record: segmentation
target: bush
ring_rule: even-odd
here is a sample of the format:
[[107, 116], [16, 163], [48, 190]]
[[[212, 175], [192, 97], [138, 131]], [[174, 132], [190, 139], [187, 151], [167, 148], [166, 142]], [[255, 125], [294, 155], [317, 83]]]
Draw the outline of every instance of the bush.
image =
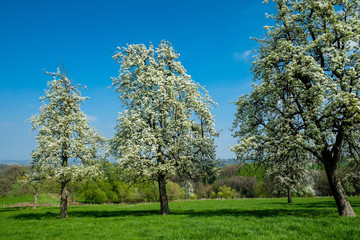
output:
[[211, 192], [212, 190], [213, 192], [213, 186], [211, 185], [205, 185], [201, 182], [196, 182], [195, 185], [195, 193], [198, 197], [199, 198], [208, 198]]
[[166, 184], [167, 197], [168, 195], [169, 200], [176, 200], [182, 198], [184, 194], [184, 189], [183, 191], [179, 185], [171, 181]]
[[150, 202], [155, 202], [159, 200], [159, 191], [158, 186], [156, 182], [154, 182], [152, 183], [147, 185], [143, 185], [141, 189], [141, 191], [143, 194], [144, 200]]
[[237, 197], [236, 191], [230, 187], [229, 187], [225, 185], [224, 185], [220, 187], [219, 188], [219, 192], [217, 193], [217, 197], [220, 198], [226, 199], [235, 198]]
[[217, 194], [213, 191], [211, 191], [210, 196], [211, 199], [217, 198]]
[[191, 197], [191, 199], [196, 200], [194, 199], [198, 199], [198, 198], [197, 194], [193, 194]]
[[123, 202], [125, 202], [129, 191], [129, 185], [125, 183], [118, 181], [114, 183], [114, 191], [117, 193], [118, 197], [118, 201]]
[[93, 203], [100, 204], [98, 203], [103, 203], [107, 201], [107, 198], [106, 193], [95, 187], [92, 188], [89, 188], [85, 191], [84, 196], [85, 203], [86, 202]]
[[264, 182], [262, 181], [258, 183], [254, 189], [255, 195], [257, 197], [261, 198], [265, 198], [270, 196], [266, 190], [266, 188], [264, 186]]
[[114, 203], [120, 202], [119, 201], [119, 199], [117, 193], [114, 188], [109, 182], [101, 181], [98, 184], [99, 189], [100, 189], [104, 192], [105, 192], [107, 199], [107, 201]]
[[143, 201], [143, 198], [136, 187], [131, 187], [133, 188], [130, 188], [127, 195], [125, 199], [127, 201], [125, 202], [132, 203], [137, 203]]
[[215, 182], [214, 187], [215, 190], [222, 191], [218, 188], [225, 185], [228, 186], [238, 192], [242, 197], [246, 197], [250, 198], [255, 197], [257, 196], [256, 191], [258, 183], [256, 177], [255, 177], [234, 176], [231, 177], [227, 179], [219, 179], [219, 180]]

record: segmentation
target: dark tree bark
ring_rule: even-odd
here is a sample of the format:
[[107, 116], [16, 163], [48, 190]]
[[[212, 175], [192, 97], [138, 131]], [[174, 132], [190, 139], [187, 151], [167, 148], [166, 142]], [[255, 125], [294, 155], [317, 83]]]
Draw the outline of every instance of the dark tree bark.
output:
[[[60, 196], [61, 194], [60, 205], [60, 218], [68, 218], [68, 209], [67, 211], [68, 203], [68, 194], [69, 196], [68, 186], [69, 180], [67, 179], [62, 179], [61, 182], [61, 189]], [[68, 158], [66, 155], [62, 155], [62, 167], [67, 167], [68, 165]], [[67, 143], [64, 143], [62, 149], [63, 154], [67, 149], [68, 148], [66, 144]]]
[[67, 205], [68, 207], [68, 194], [69, 196], [68, 187], [68, 180], [65, 180], [61, 182], [61, 194], [60, 211], [60, 218], [67, 218], [68, 216]]
[[292, 203], [291, 191], [290, 186], [287, 186], [287, 191], [288, 203]]
[[159, 175], [158, 179], [159, 189], [160, 202], [161, 210], [161, 214], [164, 215], [168, 215], [169, 213], [169, 209], [167, 196], [166, 189], [166, 182], [165, 175]]
[[331, 190], [337, 206], [338, 210], [340, 216], [348, 216], [355, 217], [356, 215], [348, 200], [347, 195], [341, 183], [338, 173], [338, 165], [339, 159], [338, 161], [337, 156], [331, 156], [330, 152], [327, 151], [322, 153], [323, 159], [322, 163], [323, 162]]

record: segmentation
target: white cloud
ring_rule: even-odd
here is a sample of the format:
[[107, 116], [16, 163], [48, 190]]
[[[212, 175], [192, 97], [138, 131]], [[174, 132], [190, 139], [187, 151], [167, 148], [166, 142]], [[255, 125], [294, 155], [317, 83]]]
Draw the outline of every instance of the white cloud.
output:
[[248, 59], [253, 51], [251, 50], [247, 50], [241, 53], [237, 52], [236, 51], [233, 55], [233, 59], [236, 61], [241, 61], [248, 60]]
[[93, 116], [85, 114], [86, 119], [89, 121], [97, 121], [97, 117], [95, 116]]

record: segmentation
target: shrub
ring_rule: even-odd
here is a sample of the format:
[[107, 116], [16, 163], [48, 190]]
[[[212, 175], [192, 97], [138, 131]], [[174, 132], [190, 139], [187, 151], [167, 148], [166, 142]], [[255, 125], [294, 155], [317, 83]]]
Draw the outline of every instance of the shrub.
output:
[[184, 190], [177, 184], [171, 181], [166, 184], [167, 197], [168, 195], [169, 200], [176, 200], [182, 198], [184, 194]]
[[258, 184], [256, 177], [231, 176], [233, 177], [231, 177], [227, 179], [219, 179], [219, 180], [215, 182], [214, 187], [215, 190], [221, 191], [219, 188], [224, 185], [228, 186], [238, 192], [242, 197], [246, 197], [250, 198], [255, 197], [257, 196], [256, 192], [256, 188]]
[[211, 192], [212, 190], [213, 192], [213, 186], [211, 185], [205, 185], [201, 182], [196, 182], [195, 187], [195, 193], [198, 197], [199, 198], [208, 198]]
[[236, 191], [230, 187], [229, 187], [225, 185], [219, 187], [219, 192], [217, 194], [218, 197], [221, 198], [228, 199], [237, 197]]
[[262, 181], [258, 183], [254, 189], [255, 195], [257, 197], [263, 198], [268, 197], [270, 196], [266, 190], [266, 188], [264, 186], [264, 182]]
[[123, 202], [125, 202], [129, 191], [129, 185], [119, 181], [118, 181], [114, 183], [114, 189], [118, 196], [118, 201]]
[[193, 194], [191, 197], [191, 199], [196, 200], [194, 199], [198, 199], [198, 198], [197, 194]]
[[92, 188], [89, 188], [85, 191], [84, 196], [84, 198], [85, 202], [94, 203], [103, 203], [107, 201], [107, 198], [106, 193], [95, 187]]
[[116, 191], [114, 187], [109, 182], [101, 181], [98, 183], [98, 187], [104, 192], [105, 192], [106, 196], [108, 201], [113, 203], [118, 202], [119, 202], [119, 199]]
[[153, 182], [153, 183], [142, 186], [142, 188], [140, 189], [143, 194], [144, 200], [150, 202], [154, 202], [159, 200], [159, 190], [156, 182]]
[[211, 191], [210, 196], [211, 199], [217, 198], [217, 194], [213, 191]]
[[143, 201], [143, 198], [136, 187], [131, 187], [128, 192], [127, 197], [126, 195], [125, 201], [129, 203], [137, 203]]

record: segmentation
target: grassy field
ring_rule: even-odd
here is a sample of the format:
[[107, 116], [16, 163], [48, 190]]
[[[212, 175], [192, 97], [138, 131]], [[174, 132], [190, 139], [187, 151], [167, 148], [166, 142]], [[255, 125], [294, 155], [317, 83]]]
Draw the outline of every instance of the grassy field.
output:
[[[159, 215], [159, 203], [128, 205], [93, 205], [69, 206], [69, 219], [58, 219], [59, 207], [41, 207], [35, 210], [28, 208], [0, 208], [0, 239], [136, 239], [285, 239], [360, 239], [360, 217], [352, 218], [339, 217], [333, 198], [294, 198], [294, 203], [288, 205], [285, 199], [250, 199], [228, 200], [203, 200], [179, 202], [170, 202], [171, 215], [165, 216]], [[360, 216], [360, 197], [351, 197], [350, 201], [356, 212]]]
[[[2, 207], [6, 207], [11, 205], [15, 205], [19, 203], [26, 203], [30, 205], [32, 204], [34, 200], [34, 196], [30, 194], [25, 194], [27, 195], [15, 196], [11, 196], [4, 198], [5, 197], [0, 197], [0, 210]], [[39, 195], [38, 202], [39, 205], [59, 205], [60, 198], [54, 194], [47, 194], [43, 193]]]

